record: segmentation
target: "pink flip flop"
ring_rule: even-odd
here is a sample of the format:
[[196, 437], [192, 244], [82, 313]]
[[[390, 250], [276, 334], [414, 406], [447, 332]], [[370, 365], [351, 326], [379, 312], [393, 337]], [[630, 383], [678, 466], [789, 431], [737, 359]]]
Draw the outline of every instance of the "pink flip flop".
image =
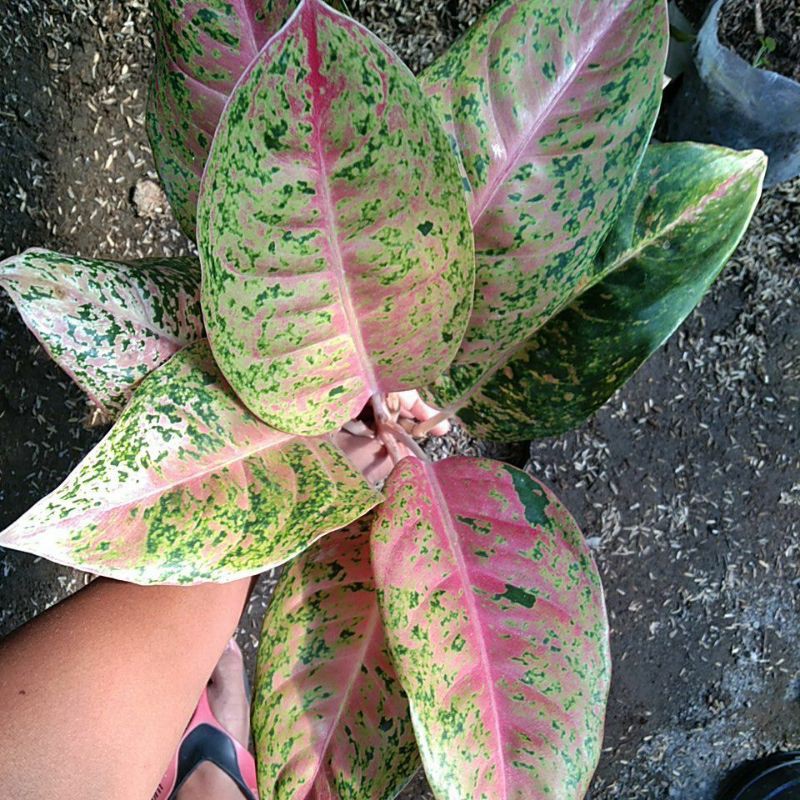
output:
[[202, 694], [195, 712], [183, 736], [171, 763], [153, 795], [152, 800], [175, 800], [181, 787], [199, 765], [205, 762], [213, 763], [233, 780], [246, 800], [258, 800], [255, 760], [250, 752], [222, 727], [210, 708], [206, 689]]

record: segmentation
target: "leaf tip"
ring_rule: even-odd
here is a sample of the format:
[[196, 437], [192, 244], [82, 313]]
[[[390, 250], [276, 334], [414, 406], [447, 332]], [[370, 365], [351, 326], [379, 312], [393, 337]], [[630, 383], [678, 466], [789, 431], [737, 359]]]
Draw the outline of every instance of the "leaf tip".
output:
[[750, 149], [752, 150], [742, 151], [744, 167], [756, 173], [765, 173], [768, 165], [768, 157], [766, 153], [759, 149]]

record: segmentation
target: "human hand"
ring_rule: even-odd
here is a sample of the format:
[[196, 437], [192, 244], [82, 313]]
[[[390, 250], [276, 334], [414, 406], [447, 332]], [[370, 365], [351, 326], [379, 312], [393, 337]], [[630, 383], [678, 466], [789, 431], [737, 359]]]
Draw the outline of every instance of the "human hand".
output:
[[[353, 420], [334, 435], [334, 440], [353, 464], [370, 483], [376, 484], [385, 480], [397, 462], [412, 453], [400, 435], [389, 442], [371, 425], [361, 420]], [[390, 394], [387, 398], [386, 406], [396, 419], [397, 424], [410, 435], [410, 431], [418, 424], [434, 417], [439, 411], [423, 401], [416, 390]], [[450, 423], [446, 419], [436, 425], [428, 432], [432, 435], [441, 436], [449, 431]]]

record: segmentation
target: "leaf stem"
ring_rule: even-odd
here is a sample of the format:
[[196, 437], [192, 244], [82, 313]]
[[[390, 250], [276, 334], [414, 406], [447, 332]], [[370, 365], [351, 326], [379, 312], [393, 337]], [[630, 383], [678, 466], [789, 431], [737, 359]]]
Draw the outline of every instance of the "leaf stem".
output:
[[427, 455], [421, 448], [410, 434], [398, 424], [390, 421], [378, 429], [396, 442], [402, 443], [416, 458], [426, 462], [430, 460]]
[[[430, 459], [412, 437], [417, 435], [418, 424], [410, 435], [398, 422], [399, 407], [397, 412], [391, 411], [384, 395], [376, 392], [371, 399], [371, 403], [375, 417], [375, 424], [378, 435], [382, 440], [395, 464], [403, 458], [397, 446], [399, 442], [417, 458], [426, 462]], [[423, 424], [429, 427], [425, 430], [430, 430], [435, 425], [446, 412], [441, 412], [435, 417]], [[448, 412], [444, 418], [449, 417]]]
[[422, 437], [439, 424], [450, 419], [454, 416], [454, 409], [448, 408], [439, 412], [428, 420], [418, 423], [414, 428], [412, 432], [415, 437]]
[[389, 410], [384, 397], [382, 393], [374, 393], [371, 398], [371, 403], [375, 417], [376, 425], [393, 421], [393, 416]]

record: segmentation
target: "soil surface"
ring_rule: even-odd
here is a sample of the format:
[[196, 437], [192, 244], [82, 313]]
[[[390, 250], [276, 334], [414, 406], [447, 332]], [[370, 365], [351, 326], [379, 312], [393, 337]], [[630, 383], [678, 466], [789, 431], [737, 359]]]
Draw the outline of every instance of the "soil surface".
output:
[[[615, 665], [603, 754], [590, 795], [595, 800], [711, 800], [724, 773], [743, 759], [800, 744], [800, 472], [798, 450], [800, 282], [800, 181], [769, 191], [735, 257], [702, 305], [640, 372], [586, 426], [566, 436], [507, 448], [490, 448], [459, 431], [429, 447], [433, 455], [488, 452], [524, 466], [552, 486], [576, 516], [595, 551], [607, 592]], [[143, 126], [147, 77], [152, 57], [148, 4], [139, 0], [19, 0], [0, 15], [0, 165], [0, 258], [34, 245], [85, 255], [124, 258], [189, 252], [168, 209], [139, 216], [131, 198], [139, 180], [157, 180]], [[80, 392], [48, 361], [4, 295], [0, 300], [0, 523], [8, 524], [59, 482], [104, 432], [84, 429], [87, 406]], [[474, 19], [484, 2], [350, 2], [357, 17], [390, 42], [415, 70], [426, 63]], [[82, 586], [89, 577], [20, 553], [0, 551], [0, 636]], [[274, 575], [261, 579], [238, 634], [251, 666]], [[403, 794], [404, 800], [430, 798], [422, 775]]]
[[[752, 65], [779, 73], [795, 80], [800, 80], [800, 4], [794, 0], [726, 0], [720, 13], [719, 28], [720, 42], [737, 53]], [[760, 19], [756, 10], [760, 8]]]

